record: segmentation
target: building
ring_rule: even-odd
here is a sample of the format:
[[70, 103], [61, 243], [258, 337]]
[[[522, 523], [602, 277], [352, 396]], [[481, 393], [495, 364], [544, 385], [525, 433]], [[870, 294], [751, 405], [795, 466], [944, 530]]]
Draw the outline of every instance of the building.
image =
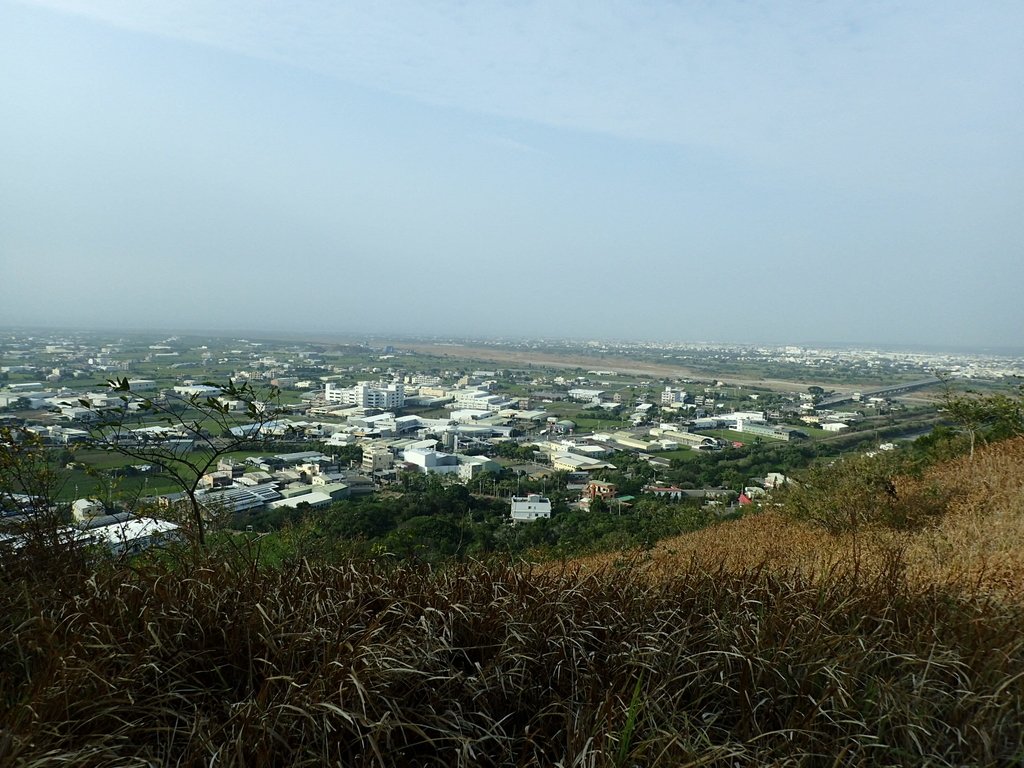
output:
[[686, 391], [667, 386], [661, 394], [661, 405], [669, 405], [685, 403], [687, 396]]
[[[96, 544], [106, 546], [114, 555], [133, 554], [181, 537], [180, 526], [174, 523], [149, 517], [128, 517], [124, 519], [115, 519], [107, 524], [87, 528], [81, 539]], [[121, 516], [111, 516], [117, 518]]]
[[822, 430], [830, 432], [838, 432], [849, 428], [849, 425], [841, 422], [828, 422], [820, 425]]
[[394, 466], [394, 457], [387, 445], [379, 444], [365, 444], [362, 449], [362, 461], [361, 468], [364, 473], [371, 475], [392, 470]]
[[221, 387], [199, 384], [186, 384], [173, 387], [173, 391], [178, 395], [185, 398], [195, 398], [201, 400], [208, 397], [217, 398], [225, 393]]
[[737, 411], [735, 412], [719, 414], [717, 418], [723, 422], [723, 426], [730, 429], [735, 429], [741, 423], [767, 423], [764, 411]]
[[617, 486], [613, 483], [595, 480], [590, 480], [584, 490], [584, 496], [589, 499], [599, 498], [606, 500], [615, 498], [617, 491]]
[[424, 473], [434, 473], [441, 474], [454, 473], [458, 471], [458, 460], [455, 455], [441, 452], [428, 448], [409, 448], [403, 451], [403, 460]]
[[314, 509], [325, 508], [331, 505], [334, 501], [330, 494], [317, 490], [284, 498], [267, 503], [268, 509], [296, 509], [302, 504]]
[[329, 382], [325, 384], [324, 399], [326, 404], [337, 404], [384, 410], [403, 408], [405, 401], [404, 383], [396, 382], [369, 382], [363, 381], [350, 388], [339, 388]]
[[105, 516], [107, 513], [104, 505], [99, 501], [95, 499], [78, 499], [72, 503], [72, 518], [77, 522], [83, 522], [91, 519]]
[[516, 404], [511, 400], [482, 390], [454, 390], [448, 393], [454, 398], [451, 407], [455, 409], [474, 410], [488, 412], [496, 412], [511, 407]]
[[548, 498], [535, 494], [531, 494], [525, 497], [513, 496], [511, 502], [511, 518], [513, 522], [531, 522], [541, 518], [548, 519], [551, 515], [551, 503]]
[[406, 448], [403, 454], [404, 461], [424, 473], [435, 474], [455, 474], [462, 480], [469, 480], [484, 472], [490, 472], [499, 473], [502, 468], [500, 464], [484, 456], [470, 456], [459, 454], [450, 454], [423, 447]]
[[[222, 510], [235, 514], [247, 511], [259, 510], [269, 503], [281, 499], [282, 495], [271, 485], [259, 485], [248, 487], [232, 487], [221, 490], [199, 491], [196, 496], [198, 501], [203, 508], [209, 510]], [[165, 498], [172, 504], [182, 494], [175, 494]]]
[[793, 429], [754, 422], [742, 421], [737, 425], [737, 431], [746, 434], [751, 434], [768, 438], [789, 441], [796, 431]]
[[618, 445], [626, 448], [643, 452], [649, 452], [652, 448], [650, 442], [635, 437], [628, 432], [619, 431], [612, 433], [611, 438], [614, 443]]
[[595, 471], [601, 469], [610, 469], [614, 470], [615, 466], [607, 462], [601, 461], [590, 457], [568, 452], [553, 454], [551, 458], [552, 467], [557, 471], [576, 472], [584, 472]]
[[568, 397], [573, 400], [583, 402], [589, 402], [596, 403], [600, 401], [600, 398], [604, 391], [603, 390], [576, 388], [568, 391]]
[[687, 497], [686, 490], [675, 486], [666, 486], [648, 485], [643, 487], [643, 492], [662, 498], [667, 498], [673, 500], [679, 500]]
[[502, 466], [493, 460], [483, 456], [477, 456], [457, 454], [458, 464], [458, 475], [461, 480], [467, 481], [485, 472], [490, 472], [494, 474], [499, 474], [502, 470]]

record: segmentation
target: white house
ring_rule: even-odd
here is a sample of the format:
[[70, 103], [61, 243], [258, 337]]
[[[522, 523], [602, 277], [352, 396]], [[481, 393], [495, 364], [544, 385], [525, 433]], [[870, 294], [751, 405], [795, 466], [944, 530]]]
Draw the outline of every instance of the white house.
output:
[[95, 499], [88, 499], [82, 498], [74, 501], [72, 505], [72, 516], [74, 520], [79, 522], [107, 515], [106, 510], [102, 502]]
[[513, 496], [511, 502], [511, 519], [515, 522], [531, 522], [540, 518], [551, 518], [551, 503], [548, 498], [535, 494], [531, 494], [525, 497]]

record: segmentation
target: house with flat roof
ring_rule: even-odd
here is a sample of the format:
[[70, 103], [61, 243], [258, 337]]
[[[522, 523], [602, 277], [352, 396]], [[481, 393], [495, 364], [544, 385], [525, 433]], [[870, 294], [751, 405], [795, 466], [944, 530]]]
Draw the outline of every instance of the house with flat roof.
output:
[[551, 517], [551, 500], [537, 494], [531, 494], [527, 496], [513, 496], [511, 500], [511, 518], [513, 522], [531, 522], [542, 518], [546, 519]]

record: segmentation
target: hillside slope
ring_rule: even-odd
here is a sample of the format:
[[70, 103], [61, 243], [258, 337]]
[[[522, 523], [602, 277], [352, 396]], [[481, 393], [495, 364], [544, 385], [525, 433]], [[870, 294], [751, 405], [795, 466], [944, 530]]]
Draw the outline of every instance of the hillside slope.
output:
[[[746, 570], [756, 568], [780, 572], [797, 570], [809, 574], [856, 567], [876, 571], [898, 556], [906, 570], [907, 583], [923, 588], [941, 584], [976, 591], [1024, 597], [1024, 437], [985, 446], [973, 459], [966, 456], [931, 467], [919, 478], [899, 478], [895, 487], [901, 498], [927, 496], [940, 499], [944, 511], [922, 530], [907, 532], [868, 528], [831, 537], [815, 524], [792, 519], [781, 509], [766, 506], [766, 511], [691, 534], [662, 541], [648, 553], [636, 556], [637, 567], [651, 574], [672, 575], [695, 564], [708, 569]], [[600, 555], [581, 560], [586, 567], [603, 567], [622, 561], [622, 555]], [[837, 496], [835, 503], [840, 507], [844, 501]]]
[[290, 562], [279, 568], [259, 568], [247, 552], [188, 553], [147, 561], [95, 563], [69, 553], [0, 558], [0, 765], [122, 766], [663, 766], [1012, 765], [1024, 754], [1024, 606], [1019, 599], [1022, 440], [935, 469], [929, 476], [900, 484], [898, 494], [949, 487], [946, 514], [926, 531], [900, 535], [869, 532], [834, 537], [771, 512], [666, 543], [646, 557], [541, 566], [469, 562], [439, 568], [385, 560], [334, 563]]

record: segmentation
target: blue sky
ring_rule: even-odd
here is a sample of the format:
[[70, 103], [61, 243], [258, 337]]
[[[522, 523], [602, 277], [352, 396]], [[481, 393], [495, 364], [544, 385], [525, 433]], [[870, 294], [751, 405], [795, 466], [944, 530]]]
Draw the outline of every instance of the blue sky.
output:
[[225, 329], [775, 342], [859, 342], [883, 345], [1020, 346], [1024, 327], [1024, 44], [1024, 6], [1018, 2], [703, 2], [389, 3], [85, 0], [0, 1], [0, 323]]

